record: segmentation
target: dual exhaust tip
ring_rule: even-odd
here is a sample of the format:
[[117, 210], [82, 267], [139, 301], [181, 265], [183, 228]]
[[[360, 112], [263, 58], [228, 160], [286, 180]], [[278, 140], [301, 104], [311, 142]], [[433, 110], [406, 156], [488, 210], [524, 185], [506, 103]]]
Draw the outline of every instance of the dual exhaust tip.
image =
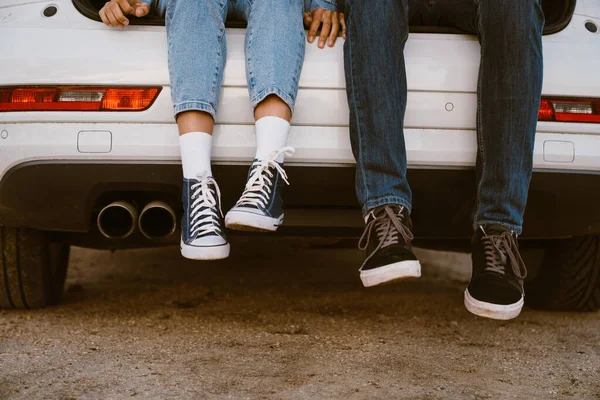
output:
[[165, 202], [161, 201], [155, 201], [148, 203], [139, 213], [136, 206], [130, 202], [126, 201], [115, 201], [102, 209], [98, 215], [97, 220], [97, 226], [102, 235], [110, 239], [123, 239], [129, 237], [137, 228], [147, 238], [153, 240], [158, 240], [163, 239], [171, 235], [175, 232], [177, 225], [177, 221], [176, 214], [172, 207]]

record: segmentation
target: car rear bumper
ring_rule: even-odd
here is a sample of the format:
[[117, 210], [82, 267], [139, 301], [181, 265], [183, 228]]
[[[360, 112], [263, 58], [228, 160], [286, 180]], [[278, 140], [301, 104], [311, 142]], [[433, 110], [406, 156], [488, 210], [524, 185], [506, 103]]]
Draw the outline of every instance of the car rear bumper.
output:
[[[0, 181], [0, 220], [3, 225], [76, 233], [87, 233], [101, 242], [93, 247], [120, 248], [156, 245], [137, 234], [126, 240], [109, 242], [98, 235], [95, 220], [100, 209], [114, 200], [129, 200], [141, 207], [153, 200], [163, 200], [173, 205], [179, 217], [181, 212], [180, 206], [181, 170], [177, 162], [65, 161], [30, 161], [11, 168]], [[357, 235], [363, 227], [354, 194], [354, 167], [341, 168], [293, 166], [287, 168], [292, 184], [286, 192], [286, 221], [279, 233], [292, 234]], [[600, 234], [600, 191], [593, 189], [600, 186], [600, 174], [584, 174], [564, 172], [536, 172], [533, 176], [525, 219], [524, 238], [555, 238], [579, 235]], [[410, 169], [408, 174], [414, 197], [413, 219], [417, 238], [428, 239], [463, 239], [471, 236], [471, 213], [474, 205], [475, 179], [473, 169]], [[224, 212], [233, 204], [242, 191], [248, 167], [240, 165], [222, 165], [214, 167], [214, 173], [221, 186]], [[175, 243], [178, 238], [175, 234], [167, 243]], [[83, 240], [82, 245], [91, 245]]]
[[[164, 200], [179, 210], [181, 177], [178, 135], [175, 124], [0, 123], [0, 224], [65, 232], [95, 232], [95, 215], [103, 207], [113, 200], [132, 200], [141, 207], [151, 200]], [[525, 221], [523, 237], [547, 238], [600, 233], [600, 192], [592, 188], [600, 187], [600, 135], [589, 125], [580, 133], [537, 132], [533, 165], [535, 169]], [[426, 238], [465, 238], [471, 235], [471, 219], [475, 190], [474, 166], [477, 148], [475, 131], [469, 130], [405, 129], [409, 166], [409, 180], [413, 189], [416, 236]], [[296, 148], [296, 154], [285, 161], [291, 182], [286, 194], [286, 220], [282, 233], [293, 228], [330, 227], [336, 232], [353, 230], [358, 233], [363, 225], [354, 193], [354, 162], [346, 126], [293, 126], [288, 143]], [[254, 155], [255, 138], [253, 125], [217, 125], [213, 142], [214, 171], [223, 193], [225, 212], [242, 192], [248, 166]]]
[[[11, 168], [24, 162], [45, 160], [54, 161], [60, 160], [106, 162], [124, 161], [165, 162], [180, 162], [178, 134], [176, 124], [88, 123], [0, 123], [0, 178]], [[534, 169], [540, 171], [575, 171], [583, 173], [600, 172], [600, 127], [595, 124], [549, 124], [539, 123], [534, 152]], [[416, 129], [406, 128], [405, 133], [409, 167], [418, 168], [472, 168], [475, 163], [477, 147], [475, 131], [467, 129]], [[352, 166], [354, 163], [347, 126], [299, 126], [292, 126], [288, 144], [296, 149], [295, 155], [286, 159], [287, 165], [304, 166]], [[225, 124], [215, 126], [213, 145], [213, 164], [248, 164], [253, 158], [255, 151], [254, 125], [233, 125]], [[559, 125], [570, 125], [568, 133], [555, 130]], [[573, 125], [582, 127], [578, 132], [573, 132]], [[546, 126], [553, 130], [543, 131]]]

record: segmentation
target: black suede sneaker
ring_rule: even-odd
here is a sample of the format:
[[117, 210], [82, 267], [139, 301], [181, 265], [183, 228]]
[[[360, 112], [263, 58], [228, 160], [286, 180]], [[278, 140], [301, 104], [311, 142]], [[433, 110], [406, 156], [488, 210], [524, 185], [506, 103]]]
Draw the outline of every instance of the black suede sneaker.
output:
[[412, 229], [412, 223], [408, 212], [405, 207], [398, 205], [383, 205], [370, 211], [366, 218], [366, 226], [359, 242], [359, 249], [367, 251], [367, 256], [360, 270], [360, 277], [364, 287], [369, 287], [409, 279], [421, 277], [421, 267], [419, 261], [412, 251], [411, 242], [413, 238]]
[[524, 304], [524, 293], [523, 284], [527, 274], [526, 268], [518, 250], [517, 236], [506, 227], [498, 224], [485, 224], [477, 227], [472, 240], [472, 277], [464, 296], [465, 305], [468, 311], [476, 315], [493, 319], [504, 320], [516, 318], [520, 313]]

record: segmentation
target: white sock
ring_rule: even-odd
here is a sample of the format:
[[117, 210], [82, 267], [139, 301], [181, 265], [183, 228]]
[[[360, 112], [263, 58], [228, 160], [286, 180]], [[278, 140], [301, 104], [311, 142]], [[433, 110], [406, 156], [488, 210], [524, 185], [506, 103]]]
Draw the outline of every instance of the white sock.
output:
[[[256, 130], [257, 146], [255, 158], [261, 160], [267, 159], [273, 151], [277, 151], [286, 146], [288, 136], [290, 129], [290, 123], [284, 119], [277, 117], [267, 116], [256, 121]], [[284, 156], [282, 153], [276, 160], [277, 162], [282, 163], [284, 160]]]
[[183, 172], [184, 179], [196, 179], [199, 174], [206, 172], [208, 176], [212, 176], [211, 165], [211, 157], [212, 135], [202, 132], [189, 132], [179, 137]]

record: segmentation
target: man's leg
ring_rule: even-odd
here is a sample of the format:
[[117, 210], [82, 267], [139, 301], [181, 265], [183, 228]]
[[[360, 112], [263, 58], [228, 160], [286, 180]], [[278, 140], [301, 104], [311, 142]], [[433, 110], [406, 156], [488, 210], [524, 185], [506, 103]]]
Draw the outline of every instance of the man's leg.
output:
[[544, 17], [539, 0], [523, 0], [509, 5], [500, 0], [481, 0], [479, 7], [479, 34], [481, 45], [481, 60], [478, 89], [478, 109], [477, 118], [478, 148], [477, 170], [478, 190], [474, 224], [495, 223], [505, 225], [518, 234], [522, 232], [523, 214], [525, 209], [532, 170], [534, 141], [541, 94], [543, 71], [542, 36]]
[[283, 166], [284, 156], [293, 154], [293, 149], [286, 146], [294, 105], [298, 90], [298, 82], [304, 58], [305, 44], [305, 34], [303, 24], [303, 0], [261, 0], [252, 2], [238, 1], [237, 6], [248, 21], [246, 33], [246, 70], [249, 92], [256, 119], [257, 151], [249, 172], [247, 183], [241, 197], [232, 210], [227, 213], [225, 220], [227, 227], [238, 230], [275, 231], [282, 223], [284, 218], [282, 192], [287, 180]]
[[478, 147], [477, 166], [477, 199], [474, 221], [475, 234], [473, 238], [473, 276], [465, 295], [465, 304], [471, 312], [483, 316], [500, 319], [515, 318], [523, 307], [523, 282], [526, 270], [518, 251], [516, 236], [521, 233], [524, 213], [532, 171], [534, 139], [541, 94], [543, 70], [542, 35], [544, 20], [540, 0], [524, 0], [508, 4], [501, 0], [480, 0], [477, 16], [478, 32], [481, 45], [481, 63], [479, 75], [477, 125]]
[[361, 268], [361, 280], [366, 287], [420, 276], [420, 264], [412, 252], [410, 244], [412, 239], [410, 215], [411, 191], [406, 178], [406, 155], [403, 128], [407, 97], [406, 72], [403, 51], [408, 35], [408, 0], [346, 0], [347, 40], [345, 44], [345, 66], [348, 100], [350, 111], [350, 135], [353, 152], [357, 163], [356, 180], [356, 191], [367, 225], [359, 247], [367, 250], [367, 258]]
[[404, 0], [385, 0], [379, 1], [351, 0], [346, 3], [346, 12], [348, 31], [345, 47], [345, 68], [348, 99], [350, 110], [350, 133], [353, 152], [357, 163], [356, 184], [357, 197], [362, 208], [363, 216], [376, 207], [386, 204], [400, 204], [410, 211], [412, 198], [411, 190], [406, 179], [406, 154], [403, 129], [407, 98], [407, 87], [404, 54], [404, 46], [408, 36], [408, 2]]
[[226, 258], [229, 253], [229, 246], [225, 234], [218, 186], [212, 175], [210, 163], [214, 118], [217, 110], [226, 54], [225, 31], [224, 23], [227, 12], [227, 0], [169, 0], [166, 19], [172, 99], [179, 129], [183, 174], [183, 206], [181, 250], [184, 257], [205, 260]]

